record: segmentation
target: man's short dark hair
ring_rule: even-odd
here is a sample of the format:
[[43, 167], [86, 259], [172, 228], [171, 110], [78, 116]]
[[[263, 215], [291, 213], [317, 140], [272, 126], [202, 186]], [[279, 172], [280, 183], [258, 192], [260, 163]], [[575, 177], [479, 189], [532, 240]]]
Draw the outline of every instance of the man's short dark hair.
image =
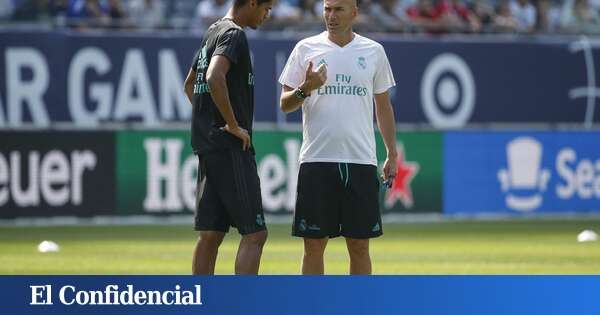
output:
[[[251, 0], [235, 0], [234, 2], [234, 6], [237, 7], [241, 7], [243, 6]], [[257, 5], [260, 5], [267, 2], [274, 1], [272, 0], [255, 0], [257, 1]]]

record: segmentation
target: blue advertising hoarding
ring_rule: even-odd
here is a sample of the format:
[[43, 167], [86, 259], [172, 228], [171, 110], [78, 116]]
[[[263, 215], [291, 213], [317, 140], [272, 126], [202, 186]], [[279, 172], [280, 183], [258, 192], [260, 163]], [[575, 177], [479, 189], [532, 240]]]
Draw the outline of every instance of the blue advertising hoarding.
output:
[[[375, 39], [382, 43], [387, 53], [397, 84], [391, 91], [397, 122], [427, 124], [437, 128], [460, 127], [471, 124], [496, 122], [509, 123], [573, 123], [590, 125], [599, 121], [596, 108], [596, 60], [600, 54], [594, 41], [583, 38], [538, 39], [473, 37], [464, 38], [395, 37], [387, 36]], [[145, 126], [160, 126], [165, 123], [190, 121], [191, 108], [181, 88], [193, 56], [200, 43], [200, 35], [177, 33], [85, 33], [65, 31], [0, 31], [0, 128], [20, 127], [24, 125], [43, 128], [58, 123], [72, 124], [78, 127], [94, 127], [106, 123], [139, 123]], [[278, 109], [278, 94], [281, 88], [276, 81], [295, 43], [300, 39], [269, 35], [250, 39], [256, 78], [256, 122], [299, 122], [300, 113], [285, 115]]]
[[446, 133], [444, 137], [444, 212], [448, 214], [463, 214], [472, 215], [486, 213], [502, 214], [575, 213], [600, 212], [600, 132], [514, 132], [493, 132], [457, 131]]

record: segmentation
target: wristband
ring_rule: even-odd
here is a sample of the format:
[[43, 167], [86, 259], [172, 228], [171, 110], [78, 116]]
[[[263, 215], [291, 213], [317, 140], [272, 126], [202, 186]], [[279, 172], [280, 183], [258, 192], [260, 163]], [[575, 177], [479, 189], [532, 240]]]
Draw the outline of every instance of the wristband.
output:
[[294, 91], [294, 95], [299, 99], [306, 99], [308, 97], [302, 89], [298, 88], [297, 87]]

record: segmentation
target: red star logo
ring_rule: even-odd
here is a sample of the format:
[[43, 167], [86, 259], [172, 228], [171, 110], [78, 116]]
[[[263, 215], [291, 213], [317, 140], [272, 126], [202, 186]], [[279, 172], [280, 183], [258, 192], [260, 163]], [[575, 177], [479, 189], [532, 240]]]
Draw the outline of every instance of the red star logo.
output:
[[404, 148], [401, 142], [397, 147], [398, 155], [396, 169], [396, 175], [394, 179], [392, 187], [386, 191], [385, 198], [385, 207], [390, 208], [394, 206], [399, 199], [405, 208], [411, 208], [413, 205], [413, 198], [411, 186], [412, 179], [416, 176], [419, 170], [419, 163], [405, 160]]

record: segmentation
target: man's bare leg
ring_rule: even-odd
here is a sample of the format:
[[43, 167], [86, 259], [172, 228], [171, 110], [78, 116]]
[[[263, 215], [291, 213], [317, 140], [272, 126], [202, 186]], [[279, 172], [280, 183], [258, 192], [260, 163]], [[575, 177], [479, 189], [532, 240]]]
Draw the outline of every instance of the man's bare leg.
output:
[[302, 275], [320, 275], [324, 274], [324, 262], [323, 258], [325, 249], [329, 238], [316, 239], [304, 238], [304, 254], [302, 264]]
[[242, 236], [238, 250], [235, 265], [235, 274], [258, 274], [263, 247], [266, 241], [268, 233], [266, 230]]
[[225, 234], [224, 232], [212, 231], [201, 231], [194, 251], [192, 270], [193, 275], [210, 275], [214, 274], [215, 265], [218, 253], [218, 249], [224, 238]]
[[372, 267], [369, 252], [369, 239], [360, 239], [346, 238], [346, 242], [350, 258], [350, 275], [367, 275], [372, 273]]

